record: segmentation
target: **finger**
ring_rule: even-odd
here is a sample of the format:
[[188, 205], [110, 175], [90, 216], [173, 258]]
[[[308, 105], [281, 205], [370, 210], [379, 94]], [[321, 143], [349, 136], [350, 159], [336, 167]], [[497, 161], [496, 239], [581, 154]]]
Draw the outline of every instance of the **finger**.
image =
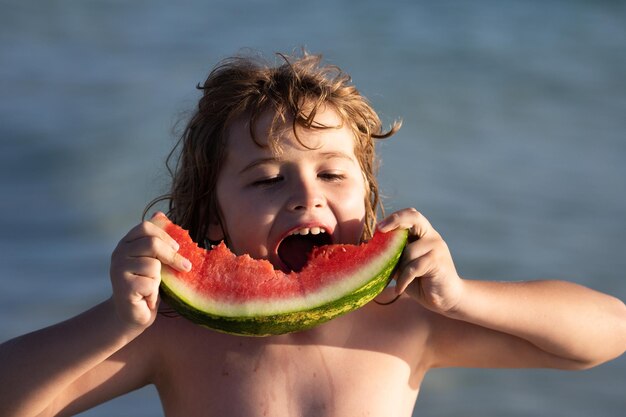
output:
[[162, 240], [166, 243], [173, 249], [177, 251], [180, 246], [173, 238], [162, 229], [156, 225], [148, 221], [144, 221], [133, 228], [129, 232], [121, 241], [127, 243], [131, 243], [136, 240], [151, 236], [157, 237]]
[[[161, 262], [156, 259], [144, 258], [142, 259], [129, 259], [125, 265], [117, 267], [112, 272], [112, 282], [114, 287], [124, 293], [132, 292], [137, 282], [151, 282], [157, 289], [161, 280]], [[141, 277], [141, 281], [137, 280]]]
[[192, 263], [187, 259], [178, 253], [173, 251], [173, 255], [168, 259], [159, 259], [164, 263], [182, 272], [189, 272], [192, 268]]
[[128, 294], [128, 298], [129, 302], [135, 304], [145, 302], [150, 309], [155, 309], [158, 300], [160, 280], [156, 280], [151, 278], [136, 275], [129, 278], [132, 282], [132, 286]]
[[418, 260], [415, 260], [403, 266], [399, 269], [396, 278], [395, 276], [396, 281], [395, 290], [397, 294], [403, 293], [412, 281], [417, 278], [416, 272], [418, 268], [419, 270]]
[[146, 236], [128, 243], [127, 244], [127, 252], [129, 258], [136, 258], [147, 257], [154, 258], [171, 267], [180, 271], [186, 272], [192, 269], [191, 262], [181, 255], [169, 245], [162, 240], [161, 238], [153, 236]]
[[429, 256], [430, 252], [429, 253], [417, 259], [415, 259], [403, 266], [400, 270], [396, 278], [396, 293], [399, 294], [403, 293], [407, 288], [415, 279], [419, 279], [428, 275], [432, 267], [431, 257]]
[[429, 252], [435, 247], [435, 243], [432, 239], [426, 238], [422, 238], [408, 243], [405, 247], [403, 251], [400, 259], [398, 264], [400, 269], [413, 260], [421, 257], [425, 255]]
[[134, 276], [138, 276], [150, 278], [155, 279], [160, 279], [161, 273], [161, 263], [158, 259], [154, 258], [146, 257], [140, 257], [136, 258], [130, 258], [125, 266], [127, 272]]
[[413, 208], [407, 208], [393, 213], [378, 224], [378, 229], [383, 232], [387, 232], [398, 228], [410, 230], [409, 231], [410, 236], [414, 239], [418, 239], [423, 237], [430, 233], [433, 229], [429, 221], [420, 212]]
[[154, 291], [158, 291], [160, 281], [160, 277], [150, 277], [141, 275], [137, 275], [131, 272], [127, 271], [120, 275], [121, 279], [113, 280], [113, 289], [116, 296], [130, 303], [135, 303], [152, 293]]
[[151, 310], [157, 310], [159, 305], [160, 299], [159, 291], [154, 291], [150, 296], [146, 297], [146, 301], [148, 306]]

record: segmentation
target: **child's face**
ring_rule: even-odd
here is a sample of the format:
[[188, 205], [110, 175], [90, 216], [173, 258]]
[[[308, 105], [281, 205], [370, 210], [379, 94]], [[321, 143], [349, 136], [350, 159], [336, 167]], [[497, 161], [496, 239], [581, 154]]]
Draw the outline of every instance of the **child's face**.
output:
[[[261, 148], [255, 144], [249, 133], [248, 120], [240, 119], [231, 126], [227, 140], [227, 156], [217, 183], [217, 197], [224, 231], [217, 225], [211, 226], [209, 238], [216, 240], [227, 236], [231, 249], [238, 255], [246, 253], [255, 258], [269, 260], [275, 267], [285, 270], [300, 270], [312, 246], [327, 243], [358, 243], [363, 233], [365, 214], [366, 186], [363, 174], [354, 151], [354, 136], [349, 127], [325, 129], [306, 129], [298, 127], [298, 137], [309, 149], [302, 146], [295, 137], [290, 124], [278, 133], [281, 152], [273, 153], [269, 147]], [[333, 110], [327, 109], [317, 114], [315, 121], [327, 126], [341, 126], [341, 120]], [[267, 144], [267, 132], [272, 116], [269, 112], [259, 119], [256, 131], [257, 141]]]

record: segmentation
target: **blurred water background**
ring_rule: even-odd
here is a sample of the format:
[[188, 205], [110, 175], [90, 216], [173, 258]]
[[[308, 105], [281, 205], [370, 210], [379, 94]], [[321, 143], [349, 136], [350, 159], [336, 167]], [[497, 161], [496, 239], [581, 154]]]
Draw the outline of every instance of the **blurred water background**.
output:
[[[198, 95], [195, 86], [218, 60], [249, 46], [268, 55], [304, 46], [344, 68], [389, 124], [398, 117], [405, 122], [399, 134], [379, 147], [383, 160], [380, 178], [388, 210], [413, 206], [424, 212], [449, 243], [460, 273], [467, 277], [514, 280], [550, 277], [572, 280], [626, 299], [626, 3], [617, 0], [475, 1], [256, 1], [56, 1], [4, 0], [0, 2], [0, 336], [1, 341], [73, 316], [109, 296], [108, 264], [111, 251], [126, 231], [139, 221], [145, 203], [168, 188], [163, 161], [174, 142], [176, 125], [193, 108]], [[434, 371], [427, 376], [415, 409], [415, 416], [622, 416], [626, 407], [626, 361], [625, 357], [586, 372], [462, 370]], [[89, 417], [163, 416], [155, 391], [151, 386], [82, 414]]]

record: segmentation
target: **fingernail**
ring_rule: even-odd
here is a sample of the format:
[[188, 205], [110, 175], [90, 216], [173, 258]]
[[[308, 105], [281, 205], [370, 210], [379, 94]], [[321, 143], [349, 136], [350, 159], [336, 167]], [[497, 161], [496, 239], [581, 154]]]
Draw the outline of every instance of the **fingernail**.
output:
[[177, 251], [181, 248], [180, 247], [179, 243], [175, 241], [171, 241], [171, 243], [170, 243], [172, 248], [176, 251]]
[[190, 271], [192, 267], [192, 265], [190, 261], [186, 259], [184, 259], [182, 260], [182, 264], [183, 268], [187, 271]]

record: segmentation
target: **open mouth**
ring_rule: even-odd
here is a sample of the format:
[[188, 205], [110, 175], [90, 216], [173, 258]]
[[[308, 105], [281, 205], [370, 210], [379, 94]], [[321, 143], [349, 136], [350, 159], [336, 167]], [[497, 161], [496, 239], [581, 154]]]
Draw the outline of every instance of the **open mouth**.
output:
[[278, 247], [277, 253], [281, 261], [288, 270], [298, 272], [305, 266], [310, 252], [316, 247], [331, 244], [332, 240], [331, 235], [324, 230], [318, 227], [304, 228], [296, 230], [281, 241]]

